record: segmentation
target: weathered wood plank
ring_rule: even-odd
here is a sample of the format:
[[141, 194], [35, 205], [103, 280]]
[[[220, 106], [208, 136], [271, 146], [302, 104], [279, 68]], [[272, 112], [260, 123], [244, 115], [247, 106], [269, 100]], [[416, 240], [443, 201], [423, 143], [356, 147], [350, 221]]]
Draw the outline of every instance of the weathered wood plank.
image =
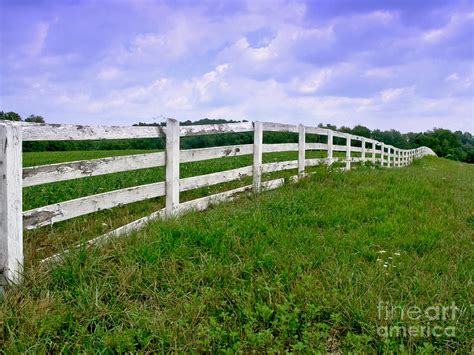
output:
[[216, 124], [204, 125], [180, 126], [180, 136], [210, 135], [212, 134], [235, 133], [246, 132], [253, 131], [253, 126], [252, 122], [240, 122], [236, 123]]
[[0, 270], [3, 274], [3, 279], [0, 284], [5, 282], [16, 284], [21, 282], [24, 261], [23, 252], [22, 206], [22, 183], [21, 179], [22, 161], [22, 132], [20, 126], [7, 124], [0, 124]]
[[328, 144], [320, 143], [306, 143], [306, 150], [328, 150]]
[[285, 132], [289, 132], [298, 133], [298, 126], [296, 125], [278, 123], [264, 122], [263, 123], [263, 129], [264, 131]]
[[[130, 127], [112, 126], [94, 126], [72, 125], [50, 124], [36, 124], [34, 125], [23, 125], [24, 137], [24, 141], [53, 140], [87, 140], [110, 139], [123, 139], [164, 137], [166, 128], [161, 126], [134, 126]], [[253, 130], [252, 122], [240, 122], [238, 123], [202, 125], [180, 126], [180, 136], [190, 136], [229, 133], [248, 132]]]
[[262, 164], [262, 171], [263, 173], [267, 173], [277, 171], [287, 170], [296, 169], [298, 168], [298, 160], [293, 160], [295, 161], [289, 161], [277, 162]]
[[206, 148], [182, 150], [180, 150], [180, 162], [183, 163], [195, 161], [199, 161], [219, 158], [245, 155], [249, 155], [253, 153], [253, 144], [247, 144], [245, 145], [225, 146]]
[[77, 161], [23, 168], [23, 187], [69, 180], [73, 179], [114, 173], [163, 166], [165, 163], [165, 152], [157, 152], [153, 153], [132, 155], [103, 158], [98, 159]]
[[213, 185], [240, 179], [244, 177], [251, 176], [254, 168], [250, 166], [229, 170], [219, 172], [210, 174], [180, 179], [180, 191], [186, 191], [194, 189]]
[[346, 152], [346, 145], [333, 145], [333, 151], [339, 151]]
[[59, 203], [30, 210], [23, 212], [23, 224], [25, 229], [29, 230], [48, 225], [80, 216], [126, 204], [132, 203], [165, 195], [165, 182], [159, 182], [150, 184], [132, 187], [103, 193], [84, 197]]
[[91, 126], [73, 125], [51, 124], [37, 124], [33, 125], [22, 125], [23, 141], [62, 140], [90, 140], [113, 139], [151, 138], [164, 137], [164, 131], [163, 127], [155, 126], [132, 126], [128, 127], [114, 126]]
[[314, 127], [310, 127], [306, 126], [306, 134], [312, 134], [316, 135], [327, 136], [331, 130], [324, 128]]
[[298, 151], [298, 143], [283, 143], [279, 144], [263, 144], [263, 152], [266, 153], [275, 152], [294, 151]]
[[179, 188], [180, 164], [180, 132], [179, 121], [172, 119], [167, 119], [166, 142], [166, 207], [167, 215], [171, 216], [175, 214], [179, 205], [179, 194], [180, 186]]

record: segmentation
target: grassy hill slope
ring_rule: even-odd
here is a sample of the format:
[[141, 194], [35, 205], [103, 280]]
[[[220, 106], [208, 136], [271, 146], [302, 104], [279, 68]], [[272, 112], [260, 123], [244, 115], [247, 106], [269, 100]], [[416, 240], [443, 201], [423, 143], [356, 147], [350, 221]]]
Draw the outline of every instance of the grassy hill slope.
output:
[[[23, 351], [150, 351], [264, 351], [351, 351], [462, 350], [467, 352], [472, 348], [471, 338], [474, 217], [474, 166], [435, 158], [426, 158], [407, 168], [384, 170], [360, 169], [346, 173], [328, 173], [324, 171], [299, 183], [214, 207], [203, 213], [191, 213], [179, 219], [152, 223], [143, 231], [100, 248], [71, 254], [62, 265], [27, 271], [25, 284], [7, 293], [0, 305], [0, 347], [8, 353]], [[455, 327], [454, 336], [384, 336], [383, 327]], [[407, 310], [411, 305], [426, 311], [429, 307], [450, 306], [453, 302], [458, 309], [454, 317], [433, 320], [433, 312], [413, 320], [397, 311], [387, 315], [386, 309]]]

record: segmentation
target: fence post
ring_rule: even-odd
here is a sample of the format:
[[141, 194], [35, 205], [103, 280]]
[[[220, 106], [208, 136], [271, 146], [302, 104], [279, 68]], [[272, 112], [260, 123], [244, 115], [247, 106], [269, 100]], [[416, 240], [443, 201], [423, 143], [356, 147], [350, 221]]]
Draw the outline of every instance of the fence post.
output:
[[348, 133], [346, 140], [346, 169], [347, 171], [351, 169], [351, 137]]
[[0, 268], [2, 269], [4, 281], [15, 284], [21, 282], [24, 258], [23, 257], [23, 234], [22, 211], [22, 134], [21, 127], [13, 124], [0, 124]]
[[254, 124], [254, 132], [253, 155], [253, 188], [254, 192], [260, 192], [261, 188], [262, 164], [263, 140], [263, 126], [262, 122], [257, 122], [257, 120]]
[[361, 157], [362, 162], [365, 163], [366, 157], [366, 139], [364, 138], [362, 138], [362, 142]]
[[381, 143], [381, 167], [384, 167], [384, 160], [385, 148], [385, 144], [383, 143]]
[[393, 146], [389, 145], [387, 151], [387, 168], [390, 168], [392, 165], [392, 147]]
[[298, 174], [299, 178], [303, 177], [305, 173], [305, 129], [304, 125], [300, 124], [298, 128], [299, 129], [298, 150]]
[[373, 168], [375, 168], [376, 162], [376, 143], [373, 139], [372, 142], [372, 154], [371, 158], [372, 160]]
[[329, 129], [327, 137], [328, 141], [327, 142], [328, 146], [327, 151], [327, 157], [328, 165], [332, 165], [333, 161], [333, 131]]
[[179, 189], [180, 167], [180, 138], [179, 123], [177, 120], [169, 118], [167, 121], [166, 132], [166, 216], [173, 216], [177, 212], [179, 205]]
[[387, 146], [387, 154], [386, 165], [389, 169], [391, 165], [391, 147], [389, 146]]

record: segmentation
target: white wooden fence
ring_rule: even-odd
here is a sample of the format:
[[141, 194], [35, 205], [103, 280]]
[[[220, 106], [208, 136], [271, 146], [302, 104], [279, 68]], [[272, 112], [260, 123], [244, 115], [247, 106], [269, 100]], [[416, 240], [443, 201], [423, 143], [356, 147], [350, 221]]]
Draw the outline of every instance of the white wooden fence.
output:
[[[262, 174], [277, 171], [297, 169], [298, 173], [293, 180], [305, 175], [305, 167], [321, 164], [332, 164], [337, 161], [345, 163], [345, 170], [349, 170], [352, 163], [368, 162], [384, 167], [401, 167], [410, 164], [414, 159], [427, 155], [435, 155], [431, 149], [425, 147], [409, 150], [404, 150], [367, 138], [322, 128], [275, 123], [255, 122], [190, 126], [180, 126], [176, 120], [168, 119], [166, 127], [127, 127], [30, 124], [18, 124], [0, 121], [0, 197], [0, 267], [5, 279], [14, 283], [21, 279], [23, 260], [23, 229], [30, 230], [101, 210], [161, 196], [166, 196], [166, 207], [146, 217], [137, 220], [87, 242], [90, 245], [99, 243], [111, 237], [120, 236], [142, 227], [151, 220], [179, 214], [191, 209], [202, 210], [207, 208], [209, 204], [231, 199], [237, 194], [246, 191], [259, 192], [263, 189], [277, 188], [284, 183], [283, 178], [262, 182]], [[166, 137], [166, 150], [162, 152], [87, 160], [22, 168], [22, 141], [157, 138]], [[37, 185], [86, 177], [154, 167], [166, 166], [166, 181], [127, 188], [79, 198], [26, 211], [22, 211], [22, 188]], [[210, 174], [180, 179], [180, 163], [253, 154], [253, 165]], [[198, 149], [180, 150], [180, 137], [189, 136], [252, 131], [254, 135], [254, 144], [226, 146]], [[253, 175], [253, 184], [186, 202], [180, 203], [180, 192], [231, 181]], [[263, 144], [263, 131], [292, 132], [299, 134], [299, 143]], [[262, 158], [264, 152], [298, 151], [298, 160], [262, 164]], [[305, 150], [327, 150], [327, 158], [306, 159]], [[327, 136], [327, 143], [305, 143], [306, 135]], [[334, 145], [334, 137], [345, 139], [346, 145]], [[345, 152], [345, 158], [334, 157], [334, 152]], [[57, 260], [63, 253], [48, 258], [43, 261]], [[360, 153], [360, 157], [351, 156], [352, 152]], [[352, 146], [355, 141], [360, 142], [359, 146]]]

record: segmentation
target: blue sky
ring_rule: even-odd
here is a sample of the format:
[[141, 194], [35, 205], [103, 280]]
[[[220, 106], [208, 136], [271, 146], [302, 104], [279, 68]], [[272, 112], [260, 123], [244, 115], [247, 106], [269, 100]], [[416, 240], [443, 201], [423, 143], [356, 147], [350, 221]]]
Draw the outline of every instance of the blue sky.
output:
[[210, 118], [244, 119], [316, 125], [321, 122], [349, 126], [362, 124], [372, 128], [418, 131], [439, 127], [474, 132], [474, 16], [473, 1], [401, 0], [227, 1], [69, 0], [0, 0], [0, 23], [1, 29], [0, 110], [19, 112], [23, 117], [33, 113], [42, 115], [51, 123], [128, 125], [140, 121], [152, 122], [169, 116], [180, 120]]

